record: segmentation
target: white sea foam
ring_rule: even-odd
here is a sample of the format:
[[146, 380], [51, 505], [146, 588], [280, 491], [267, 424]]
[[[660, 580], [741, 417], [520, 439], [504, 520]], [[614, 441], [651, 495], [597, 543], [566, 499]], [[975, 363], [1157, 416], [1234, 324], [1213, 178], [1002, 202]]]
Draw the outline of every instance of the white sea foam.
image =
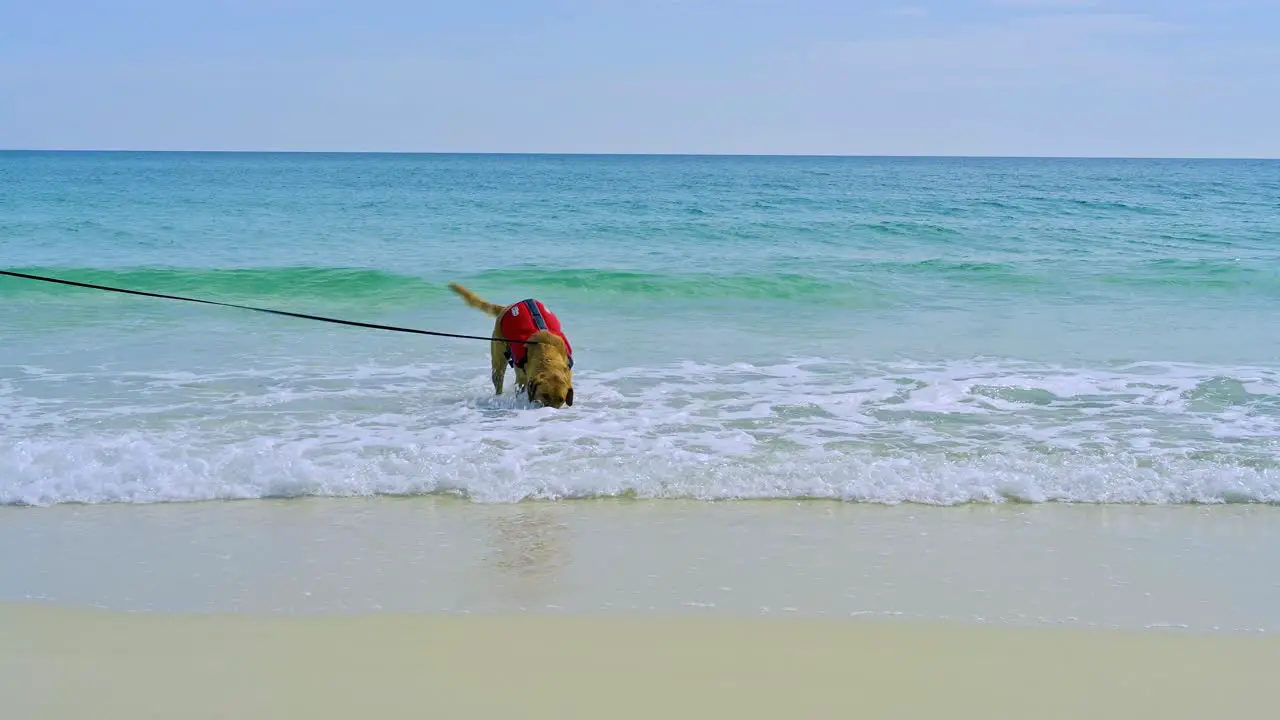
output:
[[321, 370], [287, 366], [205, 375], [186, 373], [53, 373], [30, 367], [0, 371], [0, 504], [184, 501], [317, 495], [456, 493], [484, 502], [625, 495], [662, 498], [822, 498], [883, 503], [1048, 502], [1187, 503], [1280, 502], [1280, 371], [1264, 368], [1232, 368], [1150, 363], [1108, 368], [1066, 368], [995, 360], [929, 364], [859, 364], [809, 358], [772, 366], [684, 364], [577, 373], [577, 406], [557, 411], [532, 407], [510, 393], [496, 398], [473, 366], [367, 367]]

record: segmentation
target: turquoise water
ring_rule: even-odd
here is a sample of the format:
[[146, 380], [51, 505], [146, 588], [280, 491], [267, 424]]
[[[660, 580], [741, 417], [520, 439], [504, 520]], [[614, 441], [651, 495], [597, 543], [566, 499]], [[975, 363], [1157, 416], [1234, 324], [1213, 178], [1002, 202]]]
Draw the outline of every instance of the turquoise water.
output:
[[444, 285], [459, 280], [495, 303], [538, 297], [559, 315], [575, 347], [576, 406], [562, 411], [532, 408], [514, 396], [492, 397], [485, 343], [351, 328], [203, 305], [120, 295], [0, 277], [0, 504], [174, 501], [316, 495], [459, 493], [484, 503], [555, 497], [831, 498], [870, 502], [1280, 502], [1280, 162], [1250, 161], [620, 157], [115, 153], [0, 153], [0, 269], [454, 333], [487, 334], [492, 321], [463, 305]]

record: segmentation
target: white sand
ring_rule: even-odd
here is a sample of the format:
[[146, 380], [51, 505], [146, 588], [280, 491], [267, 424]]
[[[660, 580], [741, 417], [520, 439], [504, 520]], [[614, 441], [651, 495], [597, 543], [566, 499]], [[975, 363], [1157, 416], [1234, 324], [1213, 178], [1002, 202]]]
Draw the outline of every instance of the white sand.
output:
[[246, 612], [520, 612], [731, 615], [743, 617], [869, 618], [1126, 629], [1173, 626], [1193, 631], [1280, 632], [1280, 583], [1263, 571], [1280, 553], [1280, 508], [1249, 506], [1206, 507], [1064, 506], [887, 507], [824, 502], [752, 502], [736, 503], [593, 501], [488, 506], [448, 498], [376, 498], [0, 509], [0, 602], [38, 600], [123, 610]]
[[1268, 691], [1280, 667], [1280, 586], [1263, 568], [1280, 552], [1279, 508], [1259, 507], [1178, 508], [1029, 506], [943, 508], [858, 506], [834, 503], [581, 502], [486, 506], [444, 498], [416, 498], [0, 509], [0, 675], [0, 720], [59, 718], [647, 718], [1140, 718], [1275, 717]]
[[1280, 667], [1280, 642], [1270, 637], [1063, 629], [973, 627], [844, 620], [611, 617], [380, 615], [320, 617], [128, 614], [9, 604], [0, 610], [0, 716], [17, 720], [56, 718], [579, 718], [879, 718], [1274, 718], [1270, 688]]

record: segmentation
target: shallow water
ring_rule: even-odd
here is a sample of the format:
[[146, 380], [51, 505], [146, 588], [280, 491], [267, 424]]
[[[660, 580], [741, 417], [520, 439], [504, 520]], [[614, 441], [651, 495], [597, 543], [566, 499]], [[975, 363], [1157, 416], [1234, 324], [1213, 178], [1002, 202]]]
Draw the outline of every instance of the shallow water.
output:
[[575, 347], [576, 406], [562, 411], [532, 408], [512, 395], [492, 397], [485, 343], [363, 330], [235, 310], [0, 278], [0, 504], [139, 502], [294, 496], [456, 493], [481, 501], [624, 495], [705, 499], [779, 497], [946, 504], [977, 502], [1219, 503], [1280, 501], [1280, 234], [1275, 224], [1280, 162], [1175, 161], [42, 153], [2, 153], [0, 162], [0, 255], [3, 267], [84, 281], [457, 333], [487, 334], [492, 323], [447, 292], [454, 279], [499, 303], [536, 296], [559, 315]]

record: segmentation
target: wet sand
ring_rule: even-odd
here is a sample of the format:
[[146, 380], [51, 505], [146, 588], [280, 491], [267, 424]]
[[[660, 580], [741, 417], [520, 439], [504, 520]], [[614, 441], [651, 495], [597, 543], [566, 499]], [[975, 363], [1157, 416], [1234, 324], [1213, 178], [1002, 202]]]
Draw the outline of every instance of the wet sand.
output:
[[1280, 631], [1280, 579], [1259, 570], [1280, 555], [1280, 508], [1261, 506], [1179, 507], [1027, 505], [944, 507], [855, 505], [832, 502], [758, 502], [594, 501], [484, 505], [451, 498], [374, 498], [0, 509], [0, 576], [0, 602], [40, 601], [129, 611], [290, 613], [335, 612], [641, 613], [824, 618], [877, 617], [986, 624], [1239, 632]]
[[1280, 550], [1278, 510], [1270, 507], [866, 506], [818, 502], [705, 503], [622, 501], [481, 505], [448, 498], [385, 499], [0, 508], [0, 656], [0, 716], [18, 718], [527, 717], [819, 717], [994, 718], [1272, 717], [1267, 689], [1280, 666], [1280, 583], [1265, 568]]

